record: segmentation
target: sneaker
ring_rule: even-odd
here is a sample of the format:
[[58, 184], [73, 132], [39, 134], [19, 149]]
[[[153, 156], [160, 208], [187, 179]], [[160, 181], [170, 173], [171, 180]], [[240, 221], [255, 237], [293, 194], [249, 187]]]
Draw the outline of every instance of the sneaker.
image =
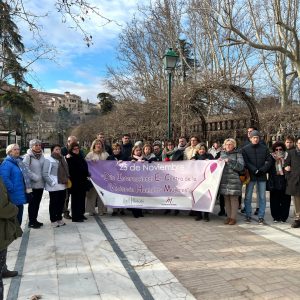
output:
[[14, 277], [18, 275], [18, 271], [12, 271], [8, 270], [4, 272], [2, 272], [2, 278], [9, 278]]
[[37, 221], [36, 221], [37, 224], [41, 226], [45, 225], [41, 222]]
[[278, 220], [274, 219], [273, 221], [274, 223], [278, 223]]
[[251, 224], [251, 217], [246, 217], [245, 222], [249, 224], [250, 222]]
[[264, 225], [264, 219], [263, 218], [259, 218], [258, 221], [258, 225]]
[[59, 226], [58, 222], [54, 221], [56, 222], [52, 222], [51, 225], [53, 228], [59, 227]]
[[245, 208], [242, 208], [241, 211], [241, 213], [245, 213]]
[[256, 208], [255, 213], [254, 211], [254, 215], [258, 215], [259, 209], [260, 208]]
[[63, 226], [67, 224], [62, 220], [58, 220], [60, 221], [57, 221], [57, 223], [59, 226]]

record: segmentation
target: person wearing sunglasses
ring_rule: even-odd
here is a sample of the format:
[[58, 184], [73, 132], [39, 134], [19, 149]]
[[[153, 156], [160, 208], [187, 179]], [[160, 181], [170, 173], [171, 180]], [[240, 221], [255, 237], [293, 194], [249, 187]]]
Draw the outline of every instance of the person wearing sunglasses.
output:
[[284, 166], [286, 160], [288, 155], [285, 144], [279, 141], [280, 142], [275, 142], [272, 146], [272, 151], [271, 155], [272, 157], [272, 165], [269, 171], [269, 177], [267, 183], [267, 188], [270, 192], [270, 208], [274, 223], [281, 222], [286, 222], [289, 215], [291, 199], [291, 195], [286, 195], [285, 191], [286, 189], [286, 180]]

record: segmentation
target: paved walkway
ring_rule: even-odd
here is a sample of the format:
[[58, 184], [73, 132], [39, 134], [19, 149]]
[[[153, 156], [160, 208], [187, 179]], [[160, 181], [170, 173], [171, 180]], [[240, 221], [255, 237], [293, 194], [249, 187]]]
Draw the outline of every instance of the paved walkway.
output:
[[210, 222], [196, 222], [184, 212], [177, 216], [171, 215], [164, 216], [161, 211], [145, 214], [144, 218], [134, 219], [130, 212], [122, 218], [107, 215], [103, 217], [90, 217], [85, 223], [73, 223], [67, 220], [67, 225], [59, 228], [51, 228], [48, 213], [48, 193], [45, 191], [39, 218], [45, 225], [40, 229], [26, 229], [27, 214], [24, 214], [24, 235], [9, 247], [8, 266], [20, 271], [22, 275], [11, 279], [5, 279], [5, 300], [29, 299], [34, 295], [41, 295], [43, 299], [157, 299], [161, 300], [176, 299], [300, 299], [300, 229], [292, 229], [289, 224], [273, 224], [267, 208], [266, 220], [268, 225], [260, 226], [254, 221], [250, 225], [243, 223], [243, 214], [239, 215], [238, 226], [223, 225], [224, 218], [212, 214]]

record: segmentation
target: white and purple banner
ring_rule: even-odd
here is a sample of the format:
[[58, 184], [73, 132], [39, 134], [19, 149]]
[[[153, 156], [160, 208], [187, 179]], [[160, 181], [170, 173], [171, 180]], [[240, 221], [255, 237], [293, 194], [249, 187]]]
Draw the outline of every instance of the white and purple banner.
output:
[[194, 210], [212, 212], [215, 202], [224, 166], [224, 162], [215, 160], [197, 161], [191, 161], [163, 162], [125, 162], [119, 163], [116, 161], [98, 161], [96, 162], [88, 161], [89, 170], [91, 174], [91, 178], [95, 188], [106, 206], [111, 207], [141, 208], [154, 209], [165, 209]]

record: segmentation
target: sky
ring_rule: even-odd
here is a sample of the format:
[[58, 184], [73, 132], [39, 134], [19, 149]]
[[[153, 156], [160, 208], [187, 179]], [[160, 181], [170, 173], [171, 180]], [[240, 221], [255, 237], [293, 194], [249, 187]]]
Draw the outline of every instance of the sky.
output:
[[[137, 3], [144, 2], [140, 0], [89, 0], [89, 2], [94, 2], [101, 12], [103, 16], [114, 21], [105, 25], [106, 21], [100, 17], [92, 16], [84, 22], [85, 28], [93, 37], [93, 44], [88, 48], [83, 39], [83, 35], [75, 29], [70, 27], [71, 23], [62, 23], [61, 15], [55, 11], [53, 0], [25, 0], [24, 2], [27, 10], [45, 17], [40, 18], [38, 22], [40, 26], [41, 37], [52, 48], [56, 50], [46, 55], [52, 59], [40, 59], [30, 64], [27, 79], [33, 86], [37, 90], [62, 94], [67, 91], [71, 93], [79, 96], [84, 100], [88, 99], [92, 102], [97, 102], [97, 93], [104, 92], [109, 92], [105, 86], [103, 81], [107, 74], [107, 66], [116, 66], [117, 62], [116, 58], [118, 43], [118, 36], [124, 27], [131, 19], [137, 11]], [[35, 45], [32, 33], [25, 24], [18, 23], [23, 41], [28, 50]], [[31, 62], [31, 54], [25, 54], [24, 61]]]

